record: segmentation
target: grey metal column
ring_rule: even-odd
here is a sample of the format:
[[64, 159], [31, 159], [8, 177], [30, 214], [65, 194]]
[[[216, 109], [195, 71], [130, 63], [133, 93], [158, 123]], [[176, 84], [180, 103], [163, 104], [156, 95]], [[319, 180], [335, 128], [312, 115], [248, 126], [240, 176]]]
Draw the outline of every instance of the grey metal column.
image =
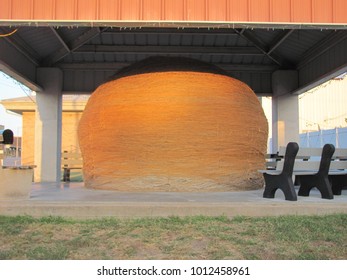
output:
[[62, 110], [62, 100], [63, 74], [61, 70], [57, 68], [37, 68], [37, 82], [44, 90], [36, 93], [36, 99], [35, 137], [35, 164], [38, 166], [35, 169], [35, 181], [42, 182], [56, 182], [60, 181], [60, 177], [61, 169], [60, 165], [61, 159], [61, 144]]
[[272, 80], [273, 95], [272, 100], [272, 152], [278, 151], [278, 146], [286, 146], [290, 142], [295, 142], [299, 143], [299, 114], [298, 95], [291, 94], [298, 86], [298, 73], [294, 70], [280, 70], [273, 73]]

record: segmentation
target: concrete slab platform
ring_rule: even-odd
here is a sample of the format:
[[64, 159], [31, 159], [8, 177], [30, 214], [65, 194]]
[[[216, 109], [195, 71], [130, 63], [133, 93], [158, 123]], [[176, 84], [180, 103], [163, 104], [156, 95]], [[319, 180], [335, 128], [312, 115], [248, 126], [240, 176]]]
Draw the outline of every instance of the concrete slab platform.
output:
[[139, 193], [93, 190], [84, 188], [82, 183], [43, 183], [33, 185], [30, 198], [26, 200], [0, 200], [0, 215], [28, 215], [39, 217], [52, 215], [75, 218], [90, 218], [113, 217], [123, 218], [138, 217], [157, 217], [198, 215], [217, 216], [224, 215], [230, 217], [242, 215], [247, 216], [307, 215], [319, 215], [335, 213], [347, 213], [347, 190], [343, 190], [342, 196], [335, 196], [333, 200], [321, 199], [318, 190], [312, 190], [310, 197], [298, 197], [298, 201], [294, 202], [284, 200], [283, 192], [277, 191], [275, 199], [266, 199], [262, 197], [263, 190], [236, 192], [194, 193], [165, 193], [155, 192]]

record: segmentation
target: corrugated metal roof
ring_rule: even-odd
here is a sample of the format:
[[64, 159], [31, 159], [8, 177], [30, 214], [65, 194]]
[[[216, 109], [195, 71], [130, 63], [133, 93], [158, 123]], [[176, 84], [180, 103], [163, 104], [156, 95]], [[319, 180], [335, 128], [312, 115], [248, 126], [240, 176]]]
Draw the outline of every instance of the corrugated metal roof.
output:
[[347, 6], [346, 0], [283, 0], [279, 1], [265, 0], [155, 0], [59, 0], [52, 1], [41, 0], [2, 0], [2, 8], [0, 12], [0, 18], [6, 20], [47, 20], [64, 21], [83, 20], [87, 25], [89, 21], [107, 21], [111, 20], [134, 21], [207, 21], [230, 22], [262, 22], [267, 23], [278, 22], [289, 23], [347, 23], [347, 17], [346, 12]]
[[42, 27], [32, 28], [27, 27], [23, 27], [18, 29], [18, 36], [24, 41], [29, 43], [30, 47], [38, 53], [41, 57], [45, 57], [51, 53], [59, 49], [60, 47], [60, 43], [56, 36], [52, 32], [49, 28]]
[[65, 42], [70, 42], [82, 35], [90, 29], [88, 27], [68, 28], [61, 28], [57, 27], [55, 28], [58, 33], [63, 38]]
[[131, 31], [124, 32], [118, 31], [107, 31], [96, 37], [91, 40], [89, 44], [118, 45], [165, 45], [188, 46], [198, 46], [202, 45], [211, 46], [247, 46], [251, 45], [248, 41], [233, 34], [207, 32], [202, 34], [192, 32], [190, 33], [175, 33], [171, 30], [167, 30], [167, 33], [162, 32], [155, 33], [155, 31], [142, 32], [138, 31], [131, 32]]
[[[319, 69], [303, 67], [318, 55], [325, 52], [341, 41], [347, 39], [347, 30], [308, 30], [286, 29], [210, 28], [139, 28], [131, 29], [104, 27], [95, 27], [91, 28], [83, 27], [75, 28], [65, 27], [56, 28], [48, 27], [20, 27], [17, 32], [0, 42], [0, 49], [4, 53], [11, 47], [16, 50], [36, 67], [60, 67], [64, 73], [64, 91], [92, 91], [101, 83], [121, 68], [150, 56], [170, 56], [187, 57], [215, 64], [228, 72], [231, 76], [238, 77], [249, 84], [259, 94], [271, 94], [271, 73], [276, 70], [298, 69], [304, 76], [299, 79], [306, 82], [319, 76], [330, 67], [336, 67], [344, 61], [338, 58], [344, 58], [344, 54], [340, 55], [335, 51], [333, 59], [326, 59], [318, 63]], [[14, 29], [9, 27], [0, 27], [0, 34], [6, 34]], [[22, 61], [16, 61], [16, 65], [20, 65], [16, 72], [23, 73]], [[2, 58], [9, 65], [8, 58]]]
[[322, 40], [323, 40], [332, 33], [335, 32], [330, 30], [298, 30], [290, 35], [290, 39], [285, 42], [287, 43], [282, 45], [277, 48], [277, 52], [281, 55], [294, 62], [294, 63], [298, 63], [304, 54], [313, 46], [317, 44]]
[[[88, 44], [94, 46], [98, 45], [115, 46], [145, 46], [141, 51], [146, 52], [146, 46], [157, 47], [165, 46], [192, 47], [221, 47], [225, 48], [234, 47], [253, 47], [252, 43], [232, 32], [226, 33], [213, 33], [213, 31], [202, 33], [196, 32], [178, 33], [173, 30], [167, 30], [166, 34], [162, 29], [159, 33], [152, 30], [148, 31], [123, 32], [119, 31], [112, 31], [104, 32], [92, 39]], [[240, 54], [230, 53], [226, 52], [222, 54], [196, 53], [195, 55], [196, 50], [192, 50], [190, 54], [170, 53], [163, 52], [158, 54], [164, 56], [183, 56], [197, 59], [212, 63], [220, 63], [231, 64], [235, 63], [252, 64], [270, 64], [271, 60], [265, 57], [260, 53], [256, 56], [244, 56]], [[80, 53], [77, 51], [66, 56], [63, 60], [64, 63], [81, 62], [127, 62], [132, 63], [156, 54], [150, 53], [145, 53], [137, 54], [124, 52]], [[267, 31], [267, 33], [272, 33], [272, 31]]]

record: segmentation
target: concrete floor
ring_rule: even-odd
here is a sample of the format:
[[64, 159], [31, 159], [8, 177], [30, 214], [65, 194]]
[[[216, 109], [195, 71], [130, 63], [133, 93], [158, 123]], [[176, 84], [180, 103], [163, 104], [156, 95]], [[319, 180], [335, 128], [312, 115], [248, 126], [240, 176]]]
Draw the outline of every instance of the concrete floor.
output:
[[0, 200], [0, 215], [30, 215], [38, 217], [52, 215], [76, 218], [124, 217], [147, 217], [201, 215], [215, 216], [224, 215], [230, 217], [239, 215], [254, 216], [301, 215], [327, 214], [334, 213], [347, 213], [347, 190], [343, 190], [342, 196], [335, 196], [333, 200], [321, 199], [318, 190], [312, 190], [310, 197], [298, 197], [298, 202], [284, 201], [283, 193], [279, 190], [274, 199], [262, 199], [262, 190], [238, 192], [200, 193], [138, 193], [94, 190], [90, 190], [83, 187], [83, 183], [43, 183], [33, 185], [30, 198], [26, 200]]

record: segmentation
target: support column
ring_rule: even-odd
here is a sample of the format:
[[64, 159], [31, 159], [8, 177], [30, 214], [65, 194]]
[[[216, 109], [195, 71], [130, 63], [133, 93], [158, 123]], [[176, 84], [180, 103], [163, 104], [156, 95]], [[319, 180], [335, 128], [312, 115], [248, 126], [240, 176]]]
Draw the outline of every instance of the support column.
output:
[[280, 70], [273, 73], [272, 80], [273, 95], [272, 102], [272, 152], [278, 151], [278, 146], [286, 146], [290, 142], [295, 142], [299, 143], [299, 112], [298, 95], [292, 95], [291, 92], [298, 87], [298, 73], [294, 70]]
[[36, 93], [36, 99], [35, 133], [35, 164], [38, 168], [35, 168], [35, 181], [40, 182], [59, 182], [61, 170], [60, 164], [61, 158], [61, 138], [62, 116], [62, 97], [63, 75], [62, 71], [57, 68], [37, 68], [37, 82], [44, 90]]

